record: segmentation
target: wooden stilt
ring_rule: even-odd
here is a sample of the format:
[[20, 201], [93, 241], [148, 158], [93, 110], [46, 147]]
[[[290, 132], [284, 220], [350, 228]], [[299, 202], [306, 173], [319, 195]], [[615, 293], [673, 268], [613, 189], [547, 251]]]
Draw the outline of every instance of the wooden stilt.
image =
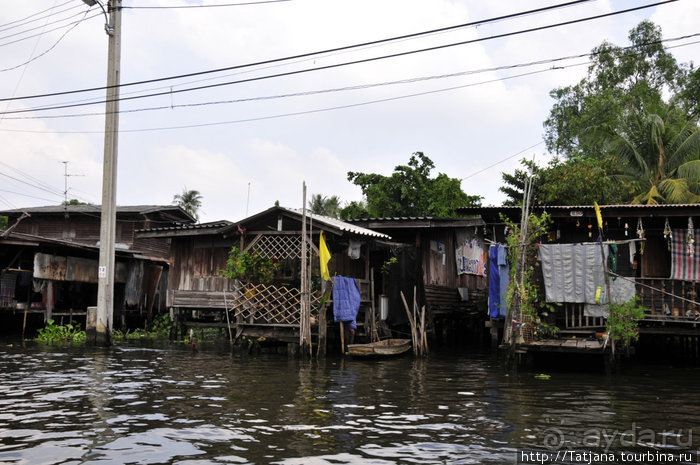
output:
[[340, 331], [341, 349], [341, 353], [345, 355], [345, 337], [344, 324], [341, 320], [341, 322], [339, 322]]
[[425, 325], [425, 306], [422, 306], [421, 311], [421, 347], [423, 356], [427, 355], [428, 351], [427, 344], [427, 333]]
[[418, 354], [416, 331], [414, 320], [411, 313], [410, 309], [404, 295], [401, 290], [400, 293], [407, 315], [409, 323], [411, 329], [411, 333], [413, 349], [414, 354]]

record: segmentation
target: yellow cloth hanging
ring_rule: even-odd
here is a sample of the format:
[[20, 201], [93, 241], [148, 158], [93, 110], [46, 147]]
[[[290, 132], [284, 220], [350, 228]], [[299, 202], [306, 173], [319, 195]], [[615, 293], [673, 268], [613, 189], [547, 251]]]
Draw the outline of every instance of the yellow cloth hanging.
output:
[[331, 256], [323, 236], [322, 231], [320, 234], [319, 252], [320, 266], [321, 276], [323, 280], [331, 280], [328, 268], [328, 263], [331, 258]]

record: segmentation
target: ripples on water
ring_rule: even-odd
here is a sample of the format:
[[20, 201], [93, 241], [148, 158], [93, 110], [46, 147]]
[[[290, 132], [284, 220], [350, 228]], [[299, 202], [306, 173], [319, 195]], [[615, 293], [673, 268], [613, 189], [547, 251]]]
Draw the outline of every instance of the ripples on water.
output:
[[[581, 438], [591, 430], [608, 432], [647, 429], [657, 433], [657, 440], [686, 432], [700, 422], [700, 403], [697, 392], [700, 370], [647, 369], [611, 378], [602, 374], [554, 373], [549, 380], [536, 379], [533, 372], [507, 373], [490, 356], [439, 354], [423, 361], [407, 357], [380, 361], [329, 359], [307, 363], [280, 355], [243, 356], [216, 349], [193, 352], [180, 347], [150, 348], [121, 345], [110, 349], [24, 347], [0, 343], [0, 464], [167, 464], [190, 465], [264, 463], [286, 464], [513, 463], [517, 448], [541, 446], [554, 431], [566, 447], [580, 446]], [[697, 450], [699, 440], [691, 438]]]

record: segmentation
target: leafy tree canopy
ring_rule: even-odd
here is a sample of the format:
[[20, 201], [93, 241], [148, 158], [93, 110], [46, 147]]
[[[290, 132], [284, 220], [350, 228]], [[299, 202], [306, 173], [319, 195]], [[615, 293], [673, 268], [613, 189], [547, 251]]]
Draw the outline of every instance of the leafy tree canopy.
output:
[[365, 198], [365, 205], [353, 202], [341, 211], [341, 218], [359, 217], [427, 216], [446, 217], [454, 216], [457, 208], [468, 206], [479, 206], [482, 196], [469, 196], [462, 191], [459, 179], [449, 177], [442, 172], [433, 178], [429, 177], [435, 165], [432, 160], [421, 152], [416, 152], [411, 156], [407, 165], [396, 166], [391, 176], [385, 176], [373, 173], [348, 172], [348, 180], [359, 186]]
[[597, 158], [605, 155], [606, 143], [595, 133], [594, 128], [606, 126], [625, 136], [635, 130], [630, 125], [631, 118], [638, 113], [657, 113], [665, 103], [664, 96], [670, 96], [677, 106], [691, 116], [697, 114], [700, 91], [698, 72], [689, 65], [681, 65], [663, 48], [661, 29], [646, 19], [629, 32], [630, 47], [621, 47], [605, 42], [593, 49], [591, 55], [592, 63], [588, 70], [588, 75], [577, 84], [552, 90], [550, 94], [555, 101], [548, 118], [544, 123], [546, 144], [550, 153], [556, 153], [569, 158], [580, 156]]
[[697, 118], [688, 119], [684, 113], [671, 106], [666, 106], [657, 113], [647, 113], [635, 115], [630, 120], [631, 130], [626, 134], [610, 128], [605, 140], [608, 145], [607, 149], [619, 161], [613, 169], [614, 180], [631, 188], [632, 198], [630, 203], [641, 204], [679, 204], [700, 202], [700, 128]]
[[594, 202], [601, 204], [616, 204], [627, 203], [632, 193], [632, 188], [610, 176], [617, 164], [614, 157], [608, 157], [598, 160], [580, 157], [564, 160], [554, 157], [544, 168], [529, 160], [521, 160], [524, 169], [516, 169], [513, 174], [502, 173], [504, 185], [498, 189], [508, 196], [503, 205], [522, 205], [525, 182], [529, 175], [533, 176], [531, 204], [538, 205], [590, 205]]

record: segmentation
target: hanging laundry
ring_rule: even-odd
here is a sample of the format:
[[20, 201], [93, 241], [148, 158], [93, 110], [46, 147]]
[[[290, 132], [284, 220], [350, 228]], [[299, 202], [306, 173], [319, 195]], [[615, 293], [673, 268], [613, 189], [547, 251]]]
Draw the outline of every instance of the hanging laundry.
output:
[[510, 280], [509, 275], [509, 268], [507, 262], [507, 257], [506, 248], [500, 244], [490, 245], [489, 254], [489, 316], [492, 318], [505, 318], [507, 311], [507, 302], [506, 300], [508, 284]]
[[334, 280], [332, 292], [333, 296], [333, 305], [334, 321], [338, 322], [342, 321], [350, 324], [351, 329], [357, 329], [356, 320], [361, 301], [361, 296], [357, 282], [354, 278], [340, 276], [336, 276]]
[[351, 239], [349, 242], [348, 251], [348, 255], [351, 259], [356, 260], [360, 258], [361, 254], [361, 247], [363, 243], [364, 242]]
[[[605, 280], [603, 264], [603, 260], [607, 260], [607, 247], [603, 248], [605, 257], [601, 259], [601, 246], [597, 243], [585, 243], [581, 244], [540, 244], [539, 253], [545, 285], [546, 301], [553, 302], [596, 303], [596, 288], [605, 288]], [[602, 302], [606, 302], [607, 298], [604, 294], [600, 296]]]
[[[700, 230], [693, 230], [693, 239], [689, 240], [688, 235], [688, 231], [684, 229], [673, 229], [671, 239], [671, 272], [670, 279], [689, 281], [700, 281], [700, 252], [699, 248], [700, 240]], [[692, 246], [693, 253], [690, 253], [689, 246]]]
[[[610, 292], [611, 294], [610, 301], [617, 304], [622, 304], [631, 300], [636, 296], [636, 281], [631, 278], [621, 278], [610, 282]], [[593, 317], [602, 317], [607, 318], [608, 314], [608, 306], [604, 304], [603, 305], [586, 303], [584, 306], [584, 316]]]

